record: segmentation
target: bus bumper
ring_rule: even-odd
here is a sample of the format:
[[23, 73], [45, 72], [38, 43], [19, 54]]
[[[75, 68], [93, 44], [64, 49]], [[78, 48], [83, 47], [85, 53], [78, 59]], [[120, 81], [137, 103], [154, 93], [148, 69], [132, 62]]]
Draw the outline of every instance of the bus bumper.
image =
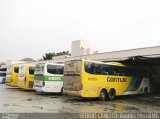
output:
[[81, 97], [85, 97], [84, 93], [81, 91], [75, 91], [63, 90], [63, 94], [65, 94], [73, 96]]
[[16, 84], [12, 82], [8, 83], [10, 82], [6, 82], [7, 87], [8, 86], [17, 87], [17, 84]]

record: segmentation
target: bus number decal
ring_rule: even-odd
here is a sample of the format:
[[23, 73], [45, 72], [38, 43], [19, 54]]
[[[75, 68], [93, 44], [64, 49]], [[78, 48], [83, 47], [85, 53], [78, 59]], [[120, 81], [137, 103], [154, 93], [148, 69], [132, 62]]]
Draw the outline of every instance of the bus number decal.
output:
[[107, 77], [107, 82], [127, 82], [127, 78], [123, 78], [111, 77]]
[[88, 77], [88, 80], [96, 81], [97, 79], [98, 78]]
[[61, 77], [48, 77], [48, 79], [53, 81], [55, 80], [58, 81], [56, 80], [61, 80]]

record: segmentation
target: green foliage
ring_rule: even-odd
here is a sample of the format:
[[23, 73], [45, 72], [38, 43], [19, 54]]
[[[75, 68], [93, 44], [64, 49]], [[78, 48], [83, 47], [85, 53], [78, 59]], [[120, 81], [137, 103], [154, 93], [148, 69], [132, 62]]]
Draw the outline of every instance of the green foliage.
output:
[[51, 60], [52, 58], [52, 57], [66, 55], [70, 55], [69, 51], [64, 51], [60, 52], [57, 53], [53, 52], [45, 53], [45, 55], [41, 57], [43, 57], [43, 60]]

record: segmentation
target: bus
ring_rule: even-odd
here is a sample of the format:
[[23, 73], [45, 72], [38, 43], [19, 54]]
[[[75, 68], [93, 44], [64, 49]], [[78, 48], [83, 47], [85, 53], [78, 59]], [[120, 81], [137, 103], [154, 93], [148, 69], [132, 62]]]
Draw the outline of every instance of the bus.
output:
[[146, 94], [150, 93], [150, 84], [147, 72], [145, 69], [141, 68], [137, 68], [126, 66], [124, 64], [116, 62], [108, 62], [108, 63], [93, 61], [86, 59], [83, 59], [79, 60], [73, 60], [65, 62], [64, 69], [64, 94], [66, 94], [80, 97], [85, 98], [98, 98], [101, 100], [105, 100], [107, 99], [112, 100], [117, 96], [123, 95], [142, 94]]
[[33, 90], [34, 76], [34, 71], [35, 65], [33, 64], [20, 64], [18, 76], [18, 87], [26, 90]]
[[0, 83], [4, 84], [6, 80], [6, 68], [0, 68]]
[[63, 93], [63, 78], [64, 80], [63, 76], [64, 64], [47, 63], [40, 63], [36, 65], [34, 76], [34, 88], [37, 92], [44, 93]]
[[7, 66], [6, 79], [6, 85], [14, 87], [17, 87], [18, 83], [18, 77], [19, 69], [19, 65], [17, 64], [12, 64], [14, 65]]

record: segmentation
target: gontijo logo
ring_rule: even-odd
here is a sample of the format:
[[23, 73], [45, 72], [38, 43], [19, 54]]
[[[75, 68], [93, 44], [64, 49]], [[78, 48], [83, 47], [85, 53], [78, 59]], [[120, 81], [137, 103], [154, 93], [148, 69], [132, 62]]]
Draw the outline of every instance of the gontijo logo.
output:
[[127, 82], [127, 78], [123, 78], [111, 77], [107, 77], [107, 82]]

